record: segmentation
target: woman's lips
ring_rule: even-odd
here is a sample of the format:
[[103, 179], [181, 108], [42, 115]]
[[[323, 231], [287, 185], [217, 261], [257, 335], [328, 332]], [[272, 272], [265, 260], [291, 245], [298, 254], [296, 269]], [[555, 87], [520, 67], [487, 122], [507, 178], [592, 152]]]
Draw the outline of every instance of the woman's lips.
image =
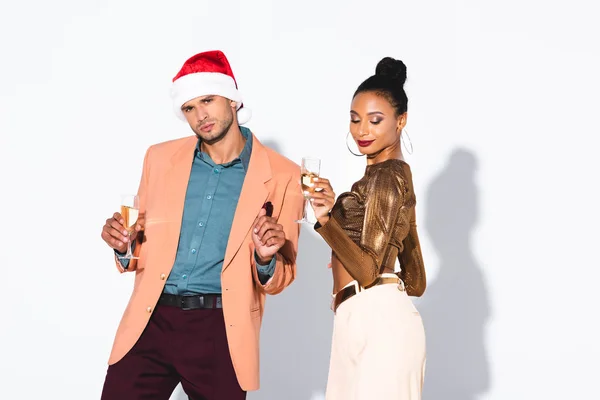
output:
[[362, 140], [357, 141], [357, 142], [360, 147], [367, 147], [373, 143], [374, 141], [375, 140], [366, 141]]

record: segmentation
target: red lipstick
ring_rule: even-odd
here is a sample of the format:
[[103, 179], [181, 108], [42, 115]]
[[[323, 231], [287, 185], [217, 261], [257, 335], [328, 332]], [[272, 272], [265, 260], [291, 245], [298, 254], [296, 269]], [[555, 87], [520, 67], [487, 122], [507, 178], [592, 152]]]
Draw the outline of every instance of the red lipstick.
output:
[[367, 147], [373, 143], [374, 141], [375, 140], [365, 141], [359, 140], [357, 142], [360, 147]]

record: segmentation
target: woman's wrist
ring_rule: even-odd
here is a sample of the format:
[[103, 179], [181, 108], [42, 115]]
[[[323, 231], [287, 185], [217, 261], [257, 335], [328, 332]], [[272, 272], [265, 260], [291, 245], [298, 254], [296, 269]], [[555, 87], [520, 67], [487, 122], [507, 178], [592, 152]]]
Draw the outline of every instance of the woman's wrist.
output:
[[329, 220], [331, 215], [327, 214], [321, 217], [317, 218], [317, 220], [321, 226], [325, 225]]

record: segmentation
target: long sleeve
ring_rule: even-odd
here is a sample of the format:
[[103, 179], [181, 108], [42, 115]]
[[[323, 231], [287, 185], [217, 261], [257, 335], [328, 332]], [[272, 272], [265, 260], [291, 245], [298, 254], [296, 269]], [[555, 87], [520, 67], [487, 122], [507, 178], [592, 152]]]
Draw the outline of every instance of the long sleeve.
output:
[[267, 283], [269, 279], [273, 276], [275, 270], [276, 264], [276, 257], [273, 257], [271, 261], [267, 265], [263, 265], [259, 263], [258, 258], [256, 251], [254, 251], [254, 259], [256, 266], [259, 280], [263, 285]]
[[[352, 206], [363, 202], [357, 193], [351, 192], [339, 197], [338, 202], [342, 210], [338, 212], [334, 211], [328, 222], [324, 225], [316, 224], [315, 229], [325, 240], [351, 276], [358, 281], [361, 286], [365, 287], [374, 282], [380, 272], [381, 264], [400, 212], [405, 212], [403, 208], [406, 190], [406, 182], [395, 170], [380, 169], [368, 178], [364, 207]], [[362, 222], [359, 245], [352, 239], [342, 225], [346, 225], [345, 219], [361, 218]], [[365, 209], [361, 212], [347, 212], [353, 208]]]
[[[272, 276], [265, 282], [263, 277], [260, 276], [258, 267], [254, 256], [251, 257], [252, 268], [253, 277], [259, 291], [271, 295], [275, 295], [281, 292], [295, 280], [296, 274], [296, 260], [298, 249], [298, 243], [300, 232], [300, 224], [294, 222], [302, 217], [304, 201], [299, 181], [300, 172], [298, 169], [298, 181], [289, 183], [278, 220], [282, 226], [285, 233], [286, 241], [284, 245], [274, 257], [275, 262]], [[251, 241], [250, 246], [253, 255], [255, 253], [254, 244]]]
[[398, 256], [401, 266], [401, 272], [400, 277], [406, 285], [407, 294], [411, 296], [415, 296], [419, 297], [423, 295], [426, 287], [426, 276], [422, 254], [416, 224], [416, 217], [415, 208], [411, 207], [409, 225], [409, 233], [403, 241], [403, 250]]
[[[115, 249], [114, 252], [124, 270], [128, 270], [129, 261], [131, 260], [126, 259], [122, 259], [118, 258], [121, 257], [125, 256], [126, 252], [122, 253]], [[135, 251], [136, 240], [132, 240], [131, 247], [132, 253], [136, 252]]]

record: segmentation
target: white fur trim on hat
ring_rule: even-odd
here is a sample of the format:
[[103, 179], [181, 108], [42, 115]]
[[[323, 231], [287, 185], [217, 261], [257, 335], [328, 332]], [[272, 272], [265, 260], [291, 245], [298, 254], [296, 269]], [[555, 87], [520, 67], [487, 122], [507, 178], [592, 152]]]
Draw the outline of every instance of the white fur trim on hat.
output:
[[244, 107], [238, 109], [237, 112], [238, 125], [243, 125], [248, 122], [251, 118], [252, 114], [251, 110], [244, 106]]
[[[188, 101], [201, 96], [212, 95], [216, 95], [224, 97], [237, 102], [238, 110], [242, 104], [242, 97], [236, 86], [234, 79], [227, 75], [221, 73], [207, 72], [202, 72], [198, 73], [193, 73], [180, 77], [172, 84], [171, 93], [171, 97], [173, 101], [173, 108], [176, 115], [184, 121], [187, 121], [180, 107]], [[246, 116], [248, 110], [242, 114]], [[244, 108], [238, 112], [238, 115]], [[239, 120], [238, 123], [243, 124]]]

